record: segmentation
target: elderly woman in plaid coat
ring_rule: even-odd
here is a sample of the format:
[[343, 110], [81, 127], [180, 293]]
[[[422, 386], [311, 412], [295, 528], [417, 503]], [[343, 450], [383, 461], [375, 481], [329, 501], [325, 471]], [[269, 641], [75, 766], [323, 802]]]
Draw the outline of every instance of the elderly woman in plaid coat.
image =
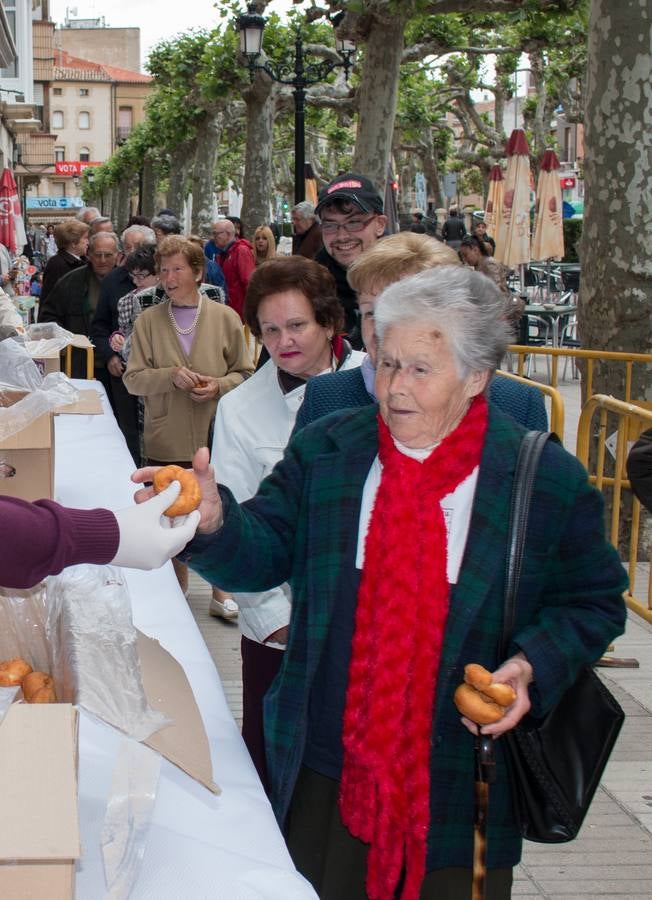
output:
[[[474, 741], [455, 709], [452, 695], [468, 662], [479, 662], [516, 690], [516, 700], [501, 721], [482, 730], [498, 735], [513, 727], [531, 707], [538, 713], [555, 704], [583, 666], [595, 660], [624, 626], [624, 571], [604, 535], [601, 500], [578, 461], [553, 441], [546, 444], [535, 481], [512, 644], [506, 659], [497, 658], [501, 624], [510, 491], [523, 428], [486, 402], [485, 389], [505, 350], [508, 337], [503, 296], [482, 274], [446, 266], [393, 284], [379, 297], [375, 313], [378, 406], [336, 413], [305, 428], [291, 440], [282, 459], [252, 499], [238, 506], [229, 491], [214, 483], [206, 449], [193, 459], [203, 492], [199, 533], [185, 551], [188, 564], [208, 579], [232, 590], [260, 591], [289, 580], [294, 599], [288, 644], [282, 668], [265, 700], [265, 737], [272, 803], [295, 862], [322, 898], [333, 900], [470, 897], [473, 841]], [[497, 740], [497, 775], [489, 811], [487, 897], [510, 897], [513, 867], [521, 857], [521, 837], [513, 813], [501, 742]], [[144, 482], [153, 474], [146, 468], [133, 477]]]

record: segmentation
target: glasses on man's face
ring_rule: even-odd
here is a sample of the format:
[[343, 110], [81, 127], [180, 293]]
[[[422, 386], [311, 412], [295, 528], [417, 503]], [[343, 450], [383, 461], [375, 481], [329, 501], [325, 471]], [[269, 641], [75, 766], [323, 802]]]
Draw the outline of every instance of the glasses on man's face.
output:
[[329, 234], [336, 234], [340, 228], [348, 233], [359, 233], [376, 217], [373, 215], [366, 218], [352, 218], [343, 222], [338, 222], [326, 220], [321, 222], [322, 233]]

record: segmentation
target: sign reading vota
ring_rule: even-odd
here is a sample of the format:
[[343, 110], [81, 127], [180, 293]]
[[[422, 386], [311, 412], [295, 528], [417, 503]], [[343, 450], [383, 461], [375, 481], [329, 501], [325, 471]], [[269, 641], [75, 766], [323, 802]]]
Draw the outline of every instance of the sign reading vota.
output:
[[81, 197], [40, 197], [36, 198], [26, 198], [26, 208], [29, 210], [56, 210], [76, 208], [80, 208], [84, 205]]
[[98, 162], [80, 161], [55, 161], [55, 174], [58, 175], [68, 176], [81, 175], [86, 168], [98, 166], [102, 164]]

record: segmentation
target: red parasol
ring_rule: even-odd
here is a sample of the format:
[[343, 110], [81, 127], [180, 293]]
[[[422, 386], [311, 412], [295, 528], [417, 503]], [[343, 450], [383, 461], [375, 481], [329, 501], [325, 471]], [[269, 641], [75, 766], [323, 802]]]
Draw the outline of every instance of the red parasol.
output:
[[541, 260], [564, 257], [564, 243], [562, 219], [562, 203], [560, 182], [558, 173], [560, 166], [559, 161], [553, 150], [547, 148], [542, 159], [538, 182], [535, 227], [535, 231], [532, 246], [533, 259]]
[[0, 177], [0, 242], [12, 253], [21, 252], [27, 240], [22, 216], [17, 187], [13, 174], [10, 169], [5, 168]]
[[494, 236], [496, 243], [495, 258], [511, 269], [530, 261], [530, 181], [529, 148], [523, 129], [515, 129], [511, 135], [506, 148], [508, 159], [505, 177], [502, 211], [502, 221], [497, 232]]
[[487, 227], [487, 231], [489, 235], [495, 238], [499, 230], [500, 224], [502, 217], [502, 211], [504, 184], [503, 172], [500, 165], [494, 165], [491, 170], [489, 181], [489, 188], [485, 211], [484, 222]]

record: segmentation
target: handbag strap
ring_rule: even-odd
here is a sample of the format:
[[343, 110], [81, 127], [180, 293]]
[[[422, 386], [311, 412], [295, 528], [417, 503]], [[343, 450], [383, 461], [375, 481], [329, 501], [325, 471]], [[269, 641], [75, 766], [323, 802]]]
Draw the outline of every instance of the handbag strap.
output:
[[513, 628], [515, 613], [516, 596], [519, 584], [531, 497], [540, 457], [546, 443], [551, 437], [550, 432], [528, 431], [521, 442], [517, 459], [512, 490], [508, 532], [508, 549], [506, 565], [505, 593], [502, 635], [499, 658], [504, 659]]

